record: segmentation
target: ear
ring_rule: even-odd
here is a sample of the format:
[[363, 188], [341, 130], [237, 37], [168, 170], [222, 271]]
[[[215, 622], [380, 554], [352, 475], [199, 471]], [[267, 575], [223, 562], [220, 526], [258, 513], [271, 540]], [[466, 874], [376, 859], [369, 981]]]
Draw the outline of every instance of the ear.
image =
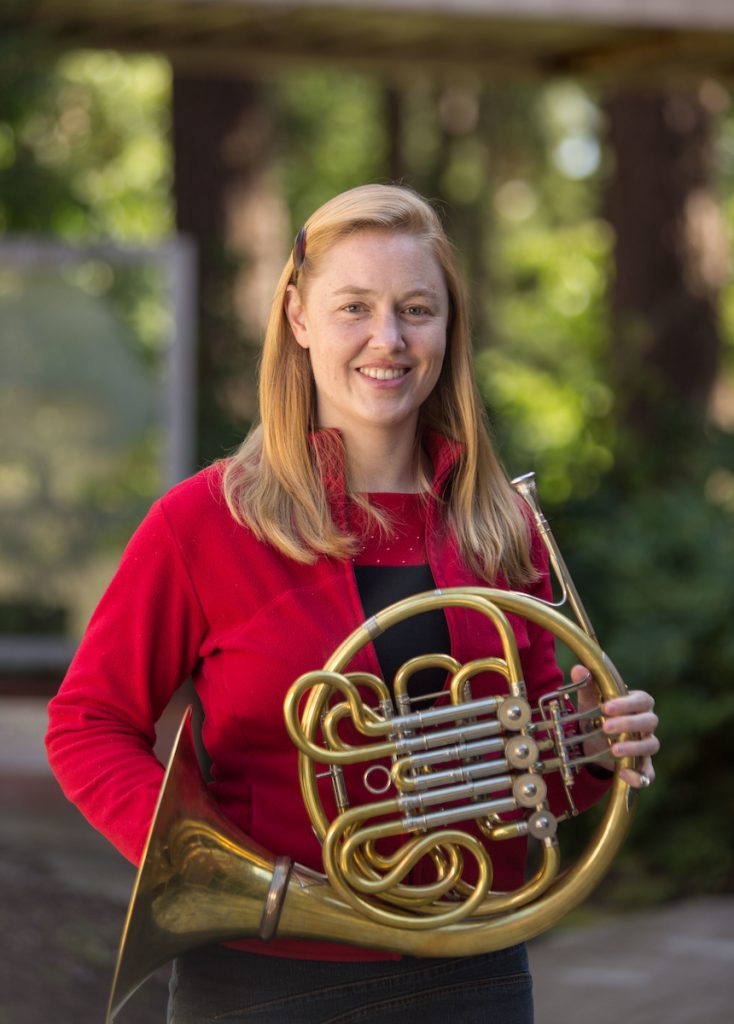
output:
[[284, 305], [285, 313], [296, 341], [304, 350], [309, 348], [308, 330], [306, 322], [305, 307], [302, 298], [295, 285], [289, 284], [286, 290]]

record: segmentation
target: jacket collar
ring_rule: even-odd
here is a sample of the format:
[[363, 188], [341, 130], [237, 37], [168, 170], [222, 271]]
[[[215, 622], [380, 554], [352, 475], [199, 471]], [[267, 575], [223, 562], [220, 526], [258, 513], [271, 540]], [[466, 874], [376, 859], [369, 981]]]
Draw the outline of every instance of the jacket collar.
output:
[[[347, 490], [345, 453], [341, 431], [336, 428], [327, 428], [311, 432], [309, 436], [311, 446], [325, 482], [327, 495], [331, 504], [338, 524], [343, 528], [346, 523]], [[432, 493], [438, 497], [442, 494], [452, 474], [464, 451], [464, 445], [447, 437], [434, 429], [426, 428], [423, 434], [423, 443], [431, 460], [433, 468]]]
[[435, 430], [426, 428], [423, 435], [423, 443], [428, 453], [432, 463], [434, 472], [432, 484], [433, 491], [437, 496], [442, 494], [455, 468], [461, 459], [465, 449], [465, 444], [449, 438]]

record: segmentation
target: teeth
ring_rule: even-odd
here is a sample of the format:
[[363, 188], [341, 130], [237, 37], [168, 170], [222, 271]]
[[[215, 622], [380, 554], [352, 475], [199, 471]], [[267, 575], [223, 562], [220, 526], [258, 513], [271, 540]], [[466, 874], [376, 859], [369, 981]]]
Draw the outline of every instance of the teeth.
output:
[[393, 368], [391, 369], [366, 367], [368, 368], [360, 368], [359, 372], [373, 379], [386, 380], [396, 379], [407, 373], [407, 369], [403, 368]]

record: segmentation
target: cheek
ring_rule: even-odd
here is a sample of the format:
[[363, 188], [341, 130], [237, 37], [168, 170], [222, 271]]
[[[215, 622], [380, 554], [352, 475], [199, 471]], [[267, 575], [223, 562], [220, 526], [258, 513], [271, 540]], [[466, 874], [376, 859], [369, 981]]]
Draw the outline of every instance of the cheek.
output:
[[433, 390], [439, 381], [445, 363], [448, 357], [445, 343], [441, 340], [434, 346], [430, 363], [430, 369], [427, 376], [430, 383], [429, 392]]
[[311, 348], [310, 352], [312, 372], [318, 383], [320, 381], [325, 384], [332, 380], [336, 379], [342, 368], [343, 360], [339, 357], [339, 353], [329, 348], [328, 346], [319, 345]]
[[447, 347], [445, 339], [442, 335], [436, 339], [432, 348], [432, 362], [439, 373], [447, 356]]

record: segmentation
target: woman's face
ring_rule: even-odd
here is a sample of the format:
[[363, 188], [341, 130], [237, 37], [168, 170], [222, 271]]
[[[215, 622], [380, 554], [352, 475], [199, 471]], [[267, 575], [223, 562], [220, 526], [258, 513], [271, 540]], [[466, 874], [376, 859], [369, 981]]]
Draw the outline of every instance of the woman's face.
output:
[[415, 431], [419, 408], [436, 385], [445, 355], [449, 307], [449, 299], [443, 273], [428, 243], [410, 234], [368, 230], [344, 238], [323, 256], [316, 274], [308, 280], [305, 296], [290, 285], [286, 299], [286, 311], [297, 343], [309, 351], [316, 390], [318, 426], [339, 428], [347, 438], [356, 431]]

